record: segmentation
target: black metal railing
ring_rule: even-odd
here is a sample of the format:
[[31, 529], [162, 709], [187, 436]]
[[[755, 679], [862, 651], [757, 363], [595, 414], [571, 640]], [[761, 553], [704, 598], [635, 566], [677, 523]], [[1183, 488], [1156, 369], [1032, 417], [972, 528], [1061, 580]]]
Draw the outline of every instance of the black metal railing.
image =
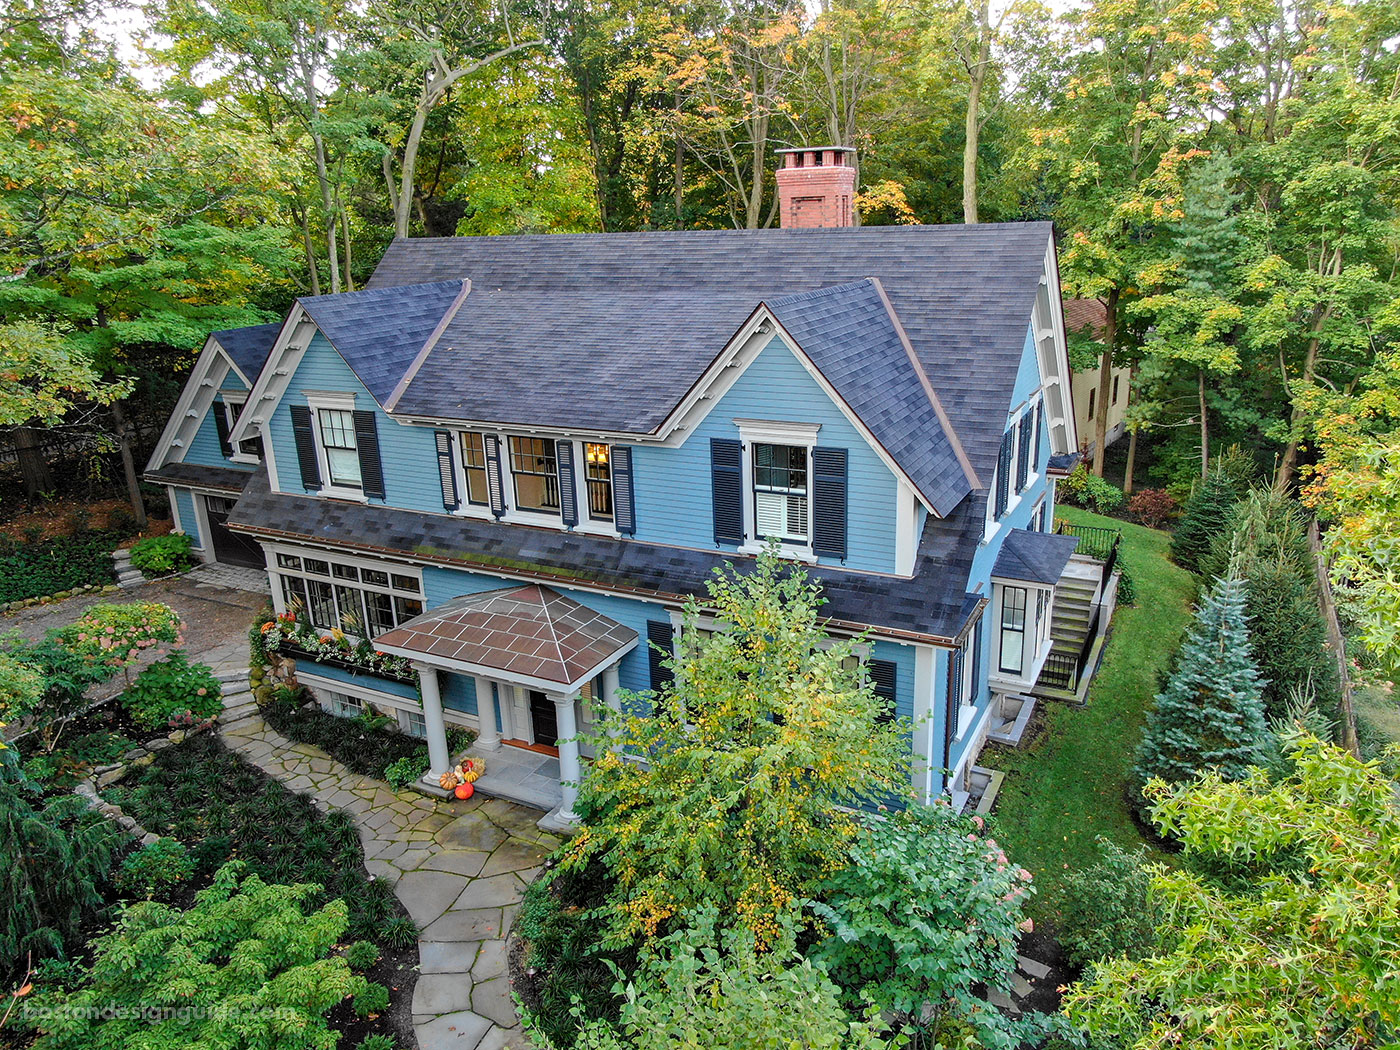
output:
[[1040, 674], [1039, 683], [1040, 685], [1073, 691], [1077, 686], [1078, 670], [1075, 655], [1056, 652], [1051, 652], [1047, 657]]
[[[1058, 534], [1076, 536], [1081, 542], [1074, 553], [1082, 554], [1100, 561], [1116, 563], [1118, 549], [1121, 542], [1121, 531], [1103, 527], [1076, 525], [1062, 519], [1057, 519], [1054, 530]], [[1108, 569], [1105, 573], [1106, 577], [1112, 570]]]

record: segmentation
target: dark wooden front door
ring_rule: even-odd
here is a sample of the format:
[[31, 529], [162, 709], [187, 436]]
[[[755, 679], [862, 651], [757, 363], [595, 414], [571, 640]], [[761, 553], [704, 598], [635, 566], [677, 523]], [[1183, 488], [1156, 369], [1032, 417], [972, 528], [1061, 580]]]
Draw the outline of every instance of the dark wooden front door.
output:
[[529, 706], [534, 728], [534, 742], [538, 745], [553, 747], [557, 746], [558, 734], [557, 715], [554, 703], [542, 692], [531, 690], [529, 694]]
[[258, 568], [265, 568], [266, 562], [261, 548], [256, 541], [230, 530], [226, 523], [235, 501], [223, 497], [205, 496], [205, 508], [215, 560], [222, 563]]

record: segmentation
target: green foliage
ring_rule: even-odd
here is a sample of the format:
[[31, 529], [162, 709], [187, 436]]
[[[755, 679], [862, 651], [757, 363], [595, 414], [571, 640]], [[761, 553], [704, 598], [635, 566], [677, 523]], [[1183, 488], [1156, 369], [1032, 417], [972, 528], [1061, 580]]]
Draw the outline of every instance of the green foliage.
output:
[[223, 705], [220, 684], [210, 668], [203, 664], [191, 664], [183, 652], [177, 652], [146, 667], [120, 697], [120, 703], [137, 723], [148, 730], [167, 726], [178, 715], [186, 712], [202, 720], [216, 717]]
[[[607, 866], [612, 882], [608, 898], [614, 936], [622, 942], [656, 935], [666, 921], [703, 901], [715, 903], [726, 921], [743, 924], [760, 938], [777, 933], [777, 917], [791, 910], [843, 857], [858, 824], [849, 807], [909, 794], [909, 722], [882, 720], [882, 705], [855, 658], [855, 642], [829, 640], [819, 625], [820, 590], [802, 571], [789, 568], [770, 547], [751, 572], [716, 571], [705, 604], [727, 628], [708, 635], [700, 630], [700, 602], [689, 600], [673, 666], [675, 680], [658, 695], [624, 696], [621, 712], [600, 718], [596, 759], [585, 771], [578, 804], [586, 825], [569, 845], [564, 866], [579, 869], [597, 857]], [[627, 751], [649, 757], [645, 765], [623, 759]]]
[[135, 543], [130, 550], [131, 564], [142, 572], [145, 577], [150, 578], [186, 571], [192, 567], [194, 560], [192, 550], [193, 542], [189, 535], [182, 533], [171, 533], [166, 535], [147, 537]]
[[765, 950], [759, 950], [752, 935], [742, 929], [723, 932], [714, 906], [705, 906], [692, 916], [692, 925], [664, 937], [645, 953], [635, 973], [618, 981], [615, 991], [623, 1000], [617, 1024], [596, 1021], [584, 1025], [574, 1046], [591, 1050], [782, 1050], [796, 1046], [809, 1050], [873, 1050], [890, 1046], [878, 1010], [869, 1006], [853, 1019], [842, 1006], [839, 991], [821, 967], [794, 951], [791, 929]]
[[194, 874], [195, 864], [183, 843], [167, 836], [134, 850], [123, 861], [116, 878], [117, 885], [126, 894], [148, 898], [164, 896], [168, 890], [187, 880]]
[[90, 663], [117, 668], [129, 667], [147, 649], [166, 643], [180, 644], [183, 639], [183, 625], [174, 609], [156, 602], [133, 602], [120, 604], [105, 603], [92, 606], [74, 622], [52, 633], [52, 637], [77, 656]]
[[0, 651], [0, 725], [24, 719], [37, 708], [43, 697], [45, 686], [44, 677], [29, 663], [21, 660], [13, 653]]
[[1173, 535], [1171, 553], [1178, 564], [1193, 571], [1202, 572], [1201, 560], [1208, 557], [1217, 537], [1230, 535], [1234, 526], [1237, 505], [1250, 489], [1253, 468], [1236, 448], [1214, 461], [1208, 474], [1197, 483], [1186, 503]]
[[1091, 473], [1082, 461], [1066, 478], [1061, 479], [1056, 488], [1057, 497], [1061, 502], [1090, 509], [1101, 514], [1109, 514], [1118, 508], [1125, 499], [1124, 493], [1116, 487]]
[[[42, 1034], [34, 1046], [40, 1050], [62, 1050], [100, 1046], [127, 1050], [155, 1046], [274, 1046], [297, 1050], [332, 1050], [337, 1034], [326, 1025], [325, 1014], [346, 996], [359, 993], [364, 984], [331, 949], [346, 927], [346, 906], [337, 900], [310, 911], [316, 886], [268, 885], [235, 861], [222, 868], [189, 910], [181, 911], [153, 901], [129, 906], [114, 930], [93, 942], [93, 961], [81, 986], [70, 991], [43, 989], [23, 1005], [21, 1019], [34, 1022]], [[112, 1003], [133, 1009], [106, 1010]]]
[[411, 948], [417, 943], [419, 932], [417, 925], [408, 916], [393, 916], [382, 923], [377, 930], [380, 942], [387, 947], [401, 951]]
[[347, 963], [353, 970], [360, 971], [368, 970], [378, 962], [380, 955], [378, 947], [372, 942], [365, 940], [360, 940], [354, 942], [347, 947], [344, 954]]
[[356, 1044], [355, 1050], [397, 1050], [397, 1044], [393, 1038], [384, 1034], [376, 1033], [367, 1036]]
[[45, 596], [89, 585], [107, 585], [114, 580], [113, 550], [123, 537], [112, 531], [94, 531], [80, 534], [33, 542], [0, 550], [0, 603]]
[[[1393, 1045], [1400, 1036], [1400, 1000], [1394, 993], [1394, 975], [1400, 971], [1400, 943], [1395, 936], [1395, 888], [1400, 882], [1400, 810], [1394, 805], [1397, 784], [1345, 752], [1306, 735], [1287, 743], [1288, 774], [1275, 781], [1259, 770], [1234, 783], [1214, 774], [1174, 788], [1158, 781], [1150, 789], [1153, 823], [1183, 845], [1183, 867], [1151, 872], [1151, 894], [1163, 907], [1158, 932], [1168, 949], [1139, 959], [1121, 958], [1105, 962], [1066, 995], [1066, 1008], [1072, 1021], [1104, 1044], [1138, 1050], [1191, 1046], [1321, 1047]], [[1259, 872], [1244, 884], [1218, 883], [1200, 872], [1224, 868]]]
[[971, 1025], [984, 1046], [1015, 1046], [1030, 1034], [976, 994], [981, 986], [1008, 993], [1015, 973], [1018, 930], [1032, 927], [1021, 911], [1032, 892], [1030, 871], [1013, 865], [997, 842], [987, 834], [981, 817], [962, 818], [945, 805], [914, 806], [887, 819], [867, 818], [848, 850], [847, 864], [821, 884], [812, 908], [832, 931], [812, 954], [845, 991], [848, 1005], [855, 1009], [864, 997], [915, 1029], [928, 1028], [931, 1041], [947, 1036], [949, 1026]]
[[87, 402], [105, 405], [128, 395], [133, 387], [130, 381], [107, 382], [88, 354], [66, 347], [59, 335], [32, 322], [0, 325], [0, 360], [6, 365], [0, 373], [0, 428], [24, 425], [55, 426], [62, 423], [75, 406]]
[[76, 943], [84, 922], [103, 911], [107, 875], [122, 837], [117, 829], [73, 795], [61, 795], [44, 802], [19, 769], [14, 749], [0, 747], [0, 967], [6, 970], [22, 962], [31, 951], [36, 959], [61, 955]]
[[352, 1004], [355, 1014], [359, 1017], [364, 1018], [382, 1013], [388, 1009], [390, 998], [389, 989], [382, 984], [375, 982], [365, 982], [359, 991], [355, 993]]
[[1150, 894], [1151, 874], [1144, 851], [1127, 852], [1108, 839], [1099, 838], [1102, 860], [1085, 870], [1073, 873], [1066, 881], [1064, 913], [1057, 931], [1057, 938], [1067, 957], [1078, 966], [1088, 966], [1102, 960], [1124, 956], [1134, 959], [1145, 957], [1157, 944], [1156, 929], [1160, 922], [1159, 910]]
[[[111, 679], [117, 669], [108, 663], [96, 661], [67, 645], [59, 631], [50, 630], [42, 640], [30, 643], [10, 639], [9, 657], [19, 665], [30, 668], [39, 675], [42, 687], [38, 696], [32, 693], [14, 694], [6, 699], [6, 703], [17, 705], [5, 717], [23, 717], [35, 726], [45, 753], [52, 753], [58, 745], [68, 721], [83, 711], [88, 704], [85, 694], [88, 687]], [[15, 680], [18, 685], [32, 684], [32, 679], [21, 673]]]
[[400, 758], [388, 764], [384, 769], [383, 778], [396, 790], [405, 789], [424, 776], [430, 768], [430, 763], [425, 753]]
[[1128, 511], [1143, 525], [1150, 528], [1159, 528], [1178, 511], [1178, 502], [1162, 489], [1147, 488], [1139, 491], [1132, 496], [1128, 504]]
[[1271, 740], [1263, 715], [1262, 682], [1252, 654], [1245, 617], [1244, 581], [1229, 577], [1219, 579], [1199, 606], [1176, 659], [1176, 665], [1149, 714], [1135, 770], [1140, 785], [1156, 777], [1173, 784], [1187, 781], [1208, 770], [1218, 770], [1225, 779], [1239, 779], [1264, 759]]

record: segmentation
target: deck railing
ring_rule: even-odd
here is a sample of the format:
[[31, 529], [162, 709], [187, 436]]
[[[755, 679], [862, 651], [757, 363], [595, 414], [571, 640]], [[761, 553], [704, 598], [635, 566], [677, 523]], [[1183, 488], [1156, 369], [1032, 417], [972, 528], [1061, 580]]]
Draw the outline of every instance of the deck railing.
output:
[[[1075, 525], [1063, 519], [1056, 519], [1055, 530], [1057, 534], [1076, 536], [1081, 541], [1075, 552], [1107, 563], [1116, 564], [1118, 550], [1122, 536], [1119, 530], [1095, 526]], [[1106, 568], [1105, 577], [1111, 574], [1112, 568]]]

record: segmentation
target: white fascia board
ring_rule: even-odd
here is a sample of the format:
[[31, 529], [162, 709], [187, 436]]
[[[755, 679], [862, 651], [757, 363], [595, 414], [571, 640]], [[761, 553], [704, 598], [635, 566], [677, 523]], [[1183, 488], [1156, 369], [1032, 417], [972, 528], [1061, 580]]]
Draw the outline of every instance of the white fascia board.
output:
[[690, 432], [703, 421], [738, 379], [776, 336], [846, 418], [897, 479], [907, 484], [930, 513], [941, 517], [909, 478], [765, 304], [761, 303], [658, 431], [668, 448], [679, 445]]
[[292, 308], [277, 337], [260, 374], [249, 393], [244, 407], [229, 436], [230, 444], [235, 448], [244, 440], [258, 436], [260, 425], [271, 416], [280, 402], [301, 359], [313, 336], [316, 326], [298, 301]]
[[575, 693], [609, 666], [614, 664], [638, 645], [638, 638], [633, 640], [598, 662], [572, 682], [562, 683], [486, 665], [435, 656], [400, 646], [376, 644], [376, 648], [380, 651], [405, 658], [416, 664], [423, 664], [437, 669], [491, 679], [546, 693], [567, 695]]
[[[1074, 415], [1069, 406], [1071, 376], [1063, 307], [1062, 290], [1054, 238], [1052, 233], [1047, 240], [1044, 282], [1047, 292], [1050, 317], [1042, 320], [1049, 326], [1053, 351], [1051, 355], [1040, 354], [1041, 339], [1033, 334], [1041, 369], [1042, 385], [1048, 387], [1053, 385], [1063, 402], [1061, 406], [1061, 427], [1051, 426], [1050, 431], [1052, 454], [1061, 455], [1079, 449], [1079, 442]], [[1063, 447], [1055, 440], [1057, 431], [1063, 434]], [[1032, 327], [1036, 327], [1036, 320], [1033, 316]]]
[[211, 334], [207, 339], [145, 469], [152, 472], [171, 462], [181, 462], [201, 424], [229, 370], [237, 371], [231, 359]]

